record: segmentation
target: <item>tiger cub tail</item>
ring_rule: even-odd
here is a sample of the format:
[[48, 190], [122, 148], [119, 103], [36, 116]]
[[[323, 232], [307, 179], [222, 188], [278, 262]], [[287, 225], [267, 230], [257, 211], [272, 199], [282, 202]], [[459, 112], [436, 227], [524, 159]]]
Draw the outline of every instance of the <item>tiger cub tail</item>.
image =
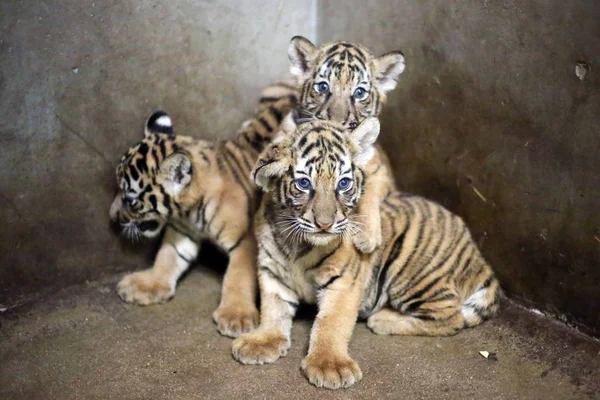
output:
[[[486, 261], [477, 249], [476, 256], [472, 258], [471, 263], [470, 270], [481, 271], [478, 275], [471, 277], [475, 280], [478, 279], [480, 283], [476, 286], [474, 291], [462, 302], [461, 312], [464, 318], [465, 323], [465, 327], [472, 327], [478, 325], [482, 322], [495, 316], [499, 309], [499, 302], [502, 295], [501, 289], [498, 280]], [[482, 278], [486, 280], [481, 281]]]

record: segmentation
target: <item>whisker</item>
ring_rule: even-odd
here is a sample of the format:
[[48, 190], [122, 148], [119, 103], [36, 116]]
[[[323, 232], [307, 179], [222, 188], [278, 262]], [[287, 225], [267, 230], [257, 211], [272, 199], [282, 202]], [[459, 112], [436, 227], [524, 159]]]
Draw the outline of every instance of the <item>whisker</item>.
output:
[[361, 214], [354, 214], [348, 217], [351, 220], [357, 220], [355, 219], [363, 220], [369, 217], [367, 216], [369, 215]]
[[292, 239], [292, 244], [294, 241], [294, 237], [296, 233], [300, 228], [296, 223], [288, 233], [284, 239], [284, 241], [287, 241], [289, 237], [290, 238]]

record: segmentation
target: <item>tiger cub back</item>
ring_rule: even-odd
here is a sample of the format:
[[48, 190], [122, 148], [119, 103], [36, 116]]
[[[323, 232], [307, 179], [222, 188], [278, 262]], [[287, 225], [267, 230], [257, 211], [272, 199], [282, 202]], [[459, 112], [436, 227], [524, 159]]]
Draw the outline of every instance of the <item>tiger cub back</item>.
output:
[[474, 326], [493, 316], [498, 311], [499, 284], [492, 269], [478, 249], [465, 222], [439, 204], [421, 197], [401, 192], [391, 192], [384, 200], [381, 206], [382, 217], [381, 221], [385, 247], [379, 254], [366, 284], [361, 309], [361, 315], [368, 318], [368, 326], [376, 333], [385, 334], [430, 335], [451, 335], [461, 329]]

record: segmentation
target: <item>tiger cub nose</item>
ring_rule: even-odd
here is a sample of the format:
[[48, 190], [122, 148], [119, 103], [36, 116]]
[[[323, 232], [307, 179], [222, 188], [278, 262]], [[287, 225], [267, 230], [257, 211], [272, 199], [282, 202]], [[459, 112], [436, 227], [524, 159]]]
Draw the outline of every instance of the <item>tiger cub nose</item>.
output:
[[326, 230], [332, 227], [333, 223], [333, 221], [317, 221], [319, 220], [315, 221], [315, 222], [318, 228], [319, 228], [322, 230]]
[[358, 122], [354, 121], [354, 122], [349, 123], [349, 127], [350, 129], [354, 129], [358, 126]]

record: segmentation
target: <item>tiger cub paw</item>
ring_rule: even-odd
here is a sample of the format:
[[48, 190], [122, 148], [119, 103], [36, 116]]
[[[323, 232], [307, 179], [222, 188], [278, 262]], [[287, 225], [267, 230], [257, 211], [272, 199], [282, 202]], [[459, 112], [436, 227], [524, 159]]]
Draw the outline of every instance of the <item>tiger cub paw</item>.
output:
[[259, 364], [272, 363], [282, 356], [286, 356], [291, 343], [286, 337], [279, 333], [274, 333], [255, 331], [244, 335], [234, 340], [232, 346], [232, 355], [238, 361], [243, 364]]
[[323, 387], [329, 389], [333, 389], [346, 388], [351, 386], [362, 379], [362, 372], [356, 362], [347, 355], [326, 355], [315, 353], [310, 353], [302, 362], [301, 367], [303, 372], [308, 379], [310, 383], [318, 387]]
[[175, 287], [162, 279], [157, 278], [155, 274], [150, 270], [146, 271], [140, 271], [126, 275], [117, 285], [116, 290], [120, 298], [126, 302], [141, 305], [148, 305], [161, 303], [166, 301], [173, 297], [175, 293]]
[[361, 253], [370, 254], [377, 248], [381, 245], [382, 239], [381, 226], [378, 224], [373, 224], [376, 226], [371, 226], [367, 225], [365, 228], [353, 236], [352, 240], [354, 245]]
[[259, 313], [255, 305], [221, 305], [213, 312], [212, 316], [214, 321], [217, 325], [217, 329], [221, 335], [235, 338], [254, 329], [258, 326], [259, 318]]

